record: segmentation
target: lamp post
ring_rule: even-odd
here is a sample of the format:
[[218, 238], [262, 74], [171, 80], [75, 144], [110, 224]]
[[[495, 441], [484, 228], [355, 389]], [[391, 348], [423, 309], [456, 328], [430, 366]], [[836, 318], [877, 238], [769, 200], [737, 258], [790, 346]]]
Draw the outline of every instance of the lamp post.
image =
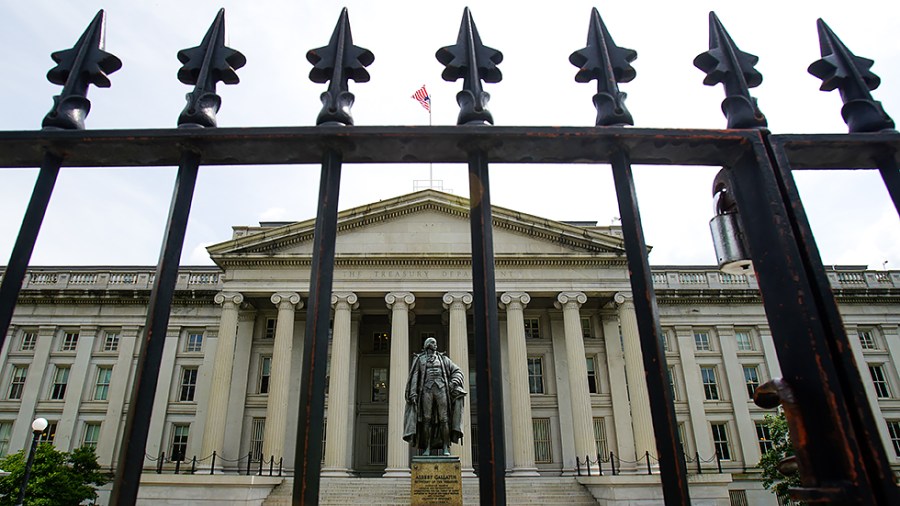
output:
[[37, 418], [32, 422], [33, 438], [26, 464], [23, 480], [16, 506], [23, 506], [27, 486], [30, 476], [31, 470], [38, 441], [40, 436], [48, 426], [48, 421], [44, 418]]

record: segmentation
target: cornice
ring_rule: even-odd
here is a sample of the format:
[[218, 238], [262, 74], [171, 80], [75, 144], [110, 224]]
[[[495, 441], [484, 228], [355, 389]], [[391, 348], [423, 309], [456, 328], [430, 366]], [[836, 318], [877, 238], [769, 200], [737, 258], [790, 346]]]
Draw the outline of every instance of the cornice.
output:
[[[58, 290], [37, 292], [30, 290], [21, 292], [16, 305], [107, 305], [130, 306], [145, 306], [149, 304], [150, 290], [110, 291], [96, 291], [73, 293]], [[172, 302], [172, 306], [216, 306], [213, 300], [217, 292], [216, 290], [194, 290], [190, 291], [177, 291]]]
[[[471, 267], [471, 257], [465, 256], [452, 257], [442, 256], [431, 257], [425, 256], [404, 256], [381, 257], [376, 256], [354, 257], [346, 257], [336, 256], [335, 261], [335, 268], [361, 267]], [[623, 268], [627, 266], [627, 261], [624, 257], [612, 256], [587, 256], [581, 257], [569, 255], [558, 257], [539, 257], [530, 255], [526, 257], [495, 257], [495, 266], [500, 267], [616, 267]], [[215, 257], [216, 261], [225, 268], [254, 267], [310, 267], [312, 257], [289, 255], [278, 256], [246, 254], [239, 256]]]

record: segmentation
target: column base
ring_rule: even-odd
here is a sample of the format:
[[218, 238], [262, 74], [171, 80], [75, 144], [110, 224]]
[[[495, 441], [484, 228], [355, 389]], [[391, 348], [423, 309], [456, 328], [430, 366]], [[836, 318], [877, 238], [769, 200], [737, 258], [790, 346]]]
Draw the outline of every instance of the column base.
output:
[[334, 467], [326, 468], [321, 469], [320, 476], [325, 477], [347, 478], [352, 476], [352, 475], [347, 468]]
[[461, 469], [461, 474], [463, 478], [474, 478], [478, 476], [474, 473], [474, 468], [472, 467], [465, 467]]
[[538, 472], [536, 467], [518, 467], [510, 470], [507, 474], [507, 476], [512, 477], [536, 477], [541, 475]]
[[387, 468], [382, 476], [386, 478], [399, 478], [410, 477], [411, 473], [409, 467], [403, 468]]

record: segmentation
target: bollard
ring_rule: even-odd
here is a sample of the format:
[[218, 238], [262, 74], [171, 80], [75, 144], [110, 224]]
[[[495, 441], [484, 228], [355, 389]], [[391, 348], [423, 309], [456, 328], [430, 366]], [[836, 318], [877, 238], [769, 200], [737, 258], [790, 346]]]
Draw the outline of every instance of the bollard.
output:
[[274, 456], [273, 455], [270, 455], [269, 466], [269, 474], [270, 478], [273, 474], [274, 458]]
[[591, 463], [590, 459], [588, 455], [586, 455], [585, 464], [586, 464], [587, 472], [587, 476], [590, 477], [591, 475]]
[[247, 476], [249, 476], [251, 471], [252, 457], [252, 452], [248, 452], [247, 458], [248, 458], [246, 473]]
[[702, 474], [702, 470], [699, 452], [695, 452], [695, 459], [697, 466], [697, 470], [698, 474]]
[[196, 468], [196, 463], [197, 459], [195, 454], [192, 459], [192, 462], [190, 474], [195, 474]]
[[178, 459], [180, 460], [175, 460], [175, 469], [174, 474], [179, 474], [180, 468], [180, 467], [182, 460]]
[[597, 456], [598, 470], [598, 474], [599, 476], [603, 476], [602, 463], [602, 461], [600, 453], [598, 451]]
[[651, 467], [649, 451], [645, 451], [646, 464], [648, 475], [652, 475]]
[[157, 471], [156, 469], [157, 474], [161, 474], [162, 470], [163, 463], [165, 459], [165, 452], [162, 452], [159, 456], [157, 460]]
[[581, 476], [581, 474], [580, 461], [578, 456], [576, 456], [576, 463], [577, 475], [580, 476]]

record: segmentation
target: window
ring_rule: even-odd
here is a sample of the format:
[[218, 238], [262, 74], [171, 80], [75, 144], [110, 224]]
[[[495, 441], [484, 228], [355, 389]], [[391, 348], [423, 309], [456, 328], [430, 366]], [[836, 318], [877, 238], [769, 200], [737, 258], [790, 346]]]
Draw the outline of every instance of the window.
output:
[[202, 352], [203, 334], [201, 333], [189, 333], [186, 340], [184, 350], [186, 352]]
[[195, 396], [198, 370], [197, 368], [186, 368], [188, 367], [182, 369], [182, 375], [179, 396], [179, 401], [192, 402]]
[[528, 357], [527, 360], [528, 373], [529, 393], [534, 394], [544, 394], [542, 362], [542, 357]]
[[99, 440], [101, 423], [89, 422], [84, 424], [84, 431], [82, 439], [82, 446], [85, 447], [96, 448]]
[[70, 368], [67, 366], [57, 366], [51, 388], [50, 397], [51, 400], [63, 400], [65, 396]]
[[593, 429], [597, 456], [601, 459], [609, 455], [608, 445], [606, 436], [605, 421], [603, 417], [595, 417], [593, 420]]
[[250, 450], [253, 460], [262, 460], [263, 443], [264, 439], [265, 423], [265, 418], [252, 418], [250, 432]]
[[263, 336], [264, 339], [274, 339], [275, 336], [277, 319], [275, 318], [266, 318], [265, 329]]
[[20, 343], [19, 350], [22, 351], [32, 351], [35, 349], [37, 338], [37, 333], [33, 331], [23, 331], [22, 336]]
[[869, 370], [875, 389], [876, 394], [878, 398], [890, 398], [890, 391], [883, 365], [869, 365]]
[[595, 394], [599, 392], [598, 384], [598, 380], [596, 371], [595, 366], [595, 361], [594, 357], [586, 357], [587, 374], [587, 378], [589, 390], [590, 394]]
[[752, 400], [756, 390], [760, 383], [759, 378], [758, 366], [752, 365], [754, 366], [743, 366], [743, 371], [747, 390], [749, 398]]
[[374, 465], [382, 465], [386, 464], [387, 426], [382, 424], [368, 425], [368, 444], [369, 456], [368, 463]]
[[60, 351], [75, 351], [77, 344], [79, 336], [79, 332], [64, 332], [63, 339], [61, 344]]
[[471, 439], [472, 457], [473, 464], [477, 469], [478, 463], [478, 426], [476, 423], [472, 423], [470, 427], [471, 434], [470, 439]]
[[730, 448], [728, 440], [727, 429], [727, 423], [711, 423], [713, 439], [716, 454], [720, 460], [731, 460]]
[[729, 490], [729, 502], [730, 506], [747, 506], [749, 505], [746, 493], [746, 490]]
[[28, 367], [27, 365], [14, 365], [11, 372], [8, 399], [13, 400], [18, 400], [22, 398]]
[[103, 352], [113, 352], [117, 351], [119, 346], [120, 336], [118, 332], [107, 331], [104, 335], [103, 346]]
[[862, 349], [867, 350], [876, 350], [877, 347], [873, 331], [870, 328], [865, 330], [859, 330], [858, 333], [859, 339]]
[[109, 388], [112, 372], [112, 367], [103, 366], [98, 368], [97, 380], [95, 386], [93, 399], [95, 400], [104, 401], [108, 399]]
[[390, 347], [390, 337], [388, 333], [382, 332], [376, 332], [373, 336], [373, 351], [378, 352], [385, 351], [389, 351]]
[[384, 403], [388, 401], [388, 368], [377, 367], [371, 369], [372, 377], [372, 395], [371, 402]]
[[676, 384], [676, 378], [675, 371], [674, 367], [669, 367], [667, 373], [668, 371], [668, 379], [673, 401], [678, 399], [678, 392]]
[[8, 453], [9, 449], [9, 445], [11, 437], [11, 433], [13, 422], [9, 421], [0, 422], [0, 456], [4, 456]]
[[581, 317], [580, 322], [581, 322], [582, 336], [583, 338], [588, 339], [593, 337], [591, 321], [591, 317]]
[[261, 356], [259, 364], [259, 379], [257, 389], [257, 393], [262, 394], [269, 394], [271, 373], [272, 357], [266, 356]]
[[57, 421], [49, 421], [46, 429], [40, 434], [38, 441], [41, 443], [51, 443], [55, 441], [55, 437], [57, 429]]
[[768, 424], [764, 422], [756, 422], [755, 426], [759, 444], [760, 453], [764, 454], [771, 450], [774, 446]]
[[719, 398], [715, 367], [701, 367], [701, 374], [704, 390], [706, 400], [718, 400]]
[[896, 456], [900, 458], [900, 420], [887, 421], [889, 433]]
[[753, 351], [753, 346], [750, 333], [749, 331], [735, 331], [735, 338], [738, 351]]
[[525, 337], [528, 339], [537, 339], [541, 338], [541, 335], [539, 318], [524, 318], [524, 325]]
[[694, 332], [695, 346], [697, 351], [711, 351], [709, 333], [704, 331], [702, 332]]
[[189, 435], [190, 425], [186, 424], [173, 424], [173, 431], [172, 442], [170, 450], [171, 461], [184, 461], [186, 455]]
[[664, 352], [668, 352], [673, 351], [670, 346], [669, 337], [668, 331], [664, 330], [663, 329], [660, 336], [661, 338]]
[[534, 418], [533, 423], [534, 445], [535, 463], [545, 464], [552, 463], [552, 452], [551, 439], [550, 418]]

